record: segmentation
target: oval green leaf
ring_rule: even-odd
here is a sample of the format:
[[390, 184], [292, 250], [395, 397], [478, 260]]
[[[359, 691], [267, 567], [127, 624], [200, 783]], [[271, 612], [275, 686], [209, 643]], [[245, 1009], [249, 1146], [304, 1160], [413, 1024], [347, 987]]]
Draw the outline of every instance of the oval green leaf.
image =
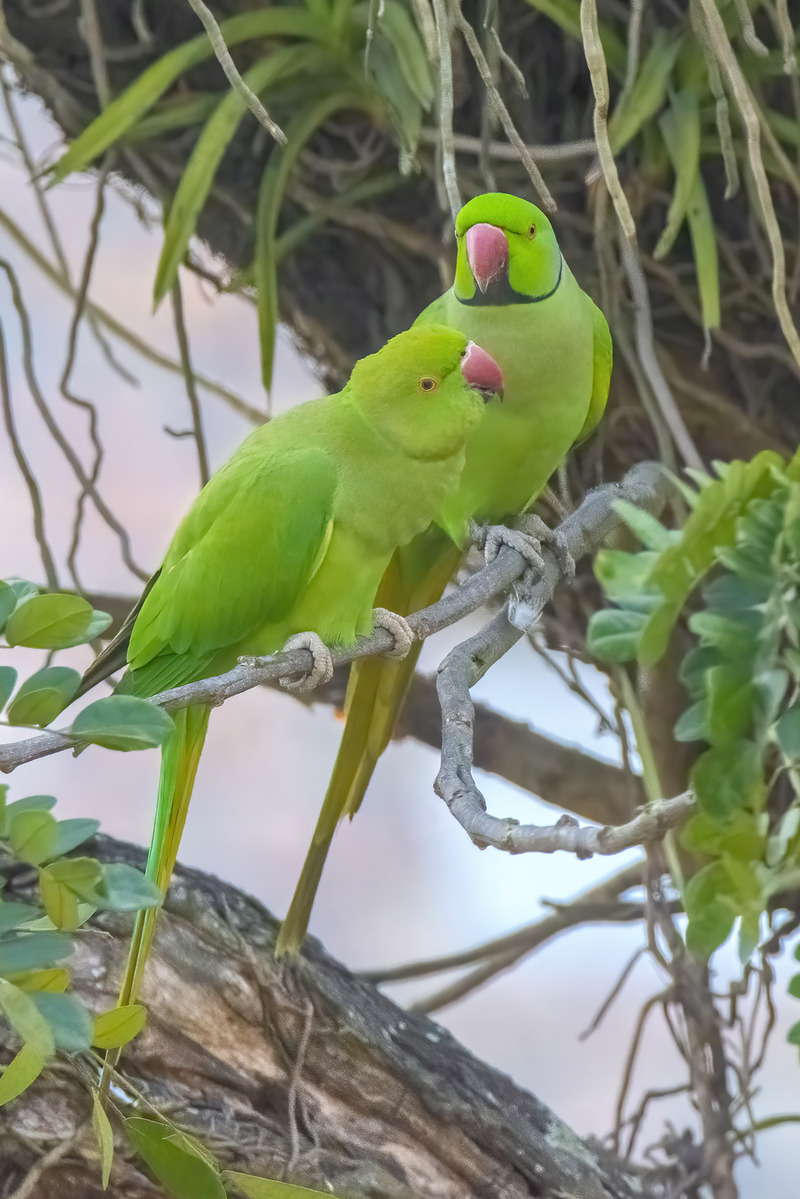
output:
[[0, 1107], [19, 1096], [32, 1084], [41, 1073], [46, 1063], [47, 1057], [29, 1043], [25, 1043], [0, 1076]]
[[134, 1149], [173, 1199], [226, 1199], [225, 1191], [218, 1169], [213, 1165], [200, 1146], [196, 1146], [192, 1139], [178, 1132], [164, 1122], [142, 1117], [132, 1117], [124, 1120], [124, 1128]]
[[93, 702], [76, 716], [70, 731], [77, 740], [121, 751], [134, 751], [161, 746], [174, 730], [174, 724], [168, 714], [147, 700], [127, 695], [115, 695]]
[[17, 725], [34, 725], [45, 726], [55, 719], [68, 704], [74, 695], [81, 681], [81, 673], [71, 668], [60, 666], [51, 666], [41, 669], [24, 681], [8, 710], [8, 722]]
[[57, 837], [57, 822], [49, 812], [39, 810], [21, 811], [12, 816], [8, 823], [8, 838], [12, 850], [17, 857], [34, 865], [38, 865], [53, 855]]
[[35, 596], [14, 610], [6, 625], [5, 636], [9, 645], [53, 649], [65, 648], [78, 643], [91, 623], [93, 612], [91, 605], [79, 596], [67, 594], [43, 594]]
[[135, 1038], [144, 1028], [146, 1021], [146, 1008], [140, 1004], [129, 1004], [114, 1008], [97, 1016], [94, 1021], [92, 1044], [97, 1048], [104, 1049], [120, 1048]]
[[91, 1015], [83, 1003], [74, 994], [38, 991], [31, 994], [31, 998], [40, 1015], [44, 1018], [51, 1031], [56, 1047], [69, 1052], [80, 1052], [88, 1050], [91, 1046], [92, 1028], [93, 1024]]
[[17, 672], [15, 668], [8, 666], [0, 666], [0, 710], [4, 707], [13, 692], [17, 677]]

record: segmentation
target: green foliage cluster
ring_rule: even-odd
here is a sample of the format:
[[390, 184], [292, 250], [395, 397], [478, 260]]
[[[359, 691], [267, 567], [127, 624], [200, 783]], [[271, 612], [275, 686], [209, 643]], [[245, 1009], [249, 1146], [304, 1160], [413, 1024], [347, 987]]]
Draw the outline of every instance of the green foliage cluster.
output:
[[[93, 609], [85, 599], [70, 593], [48, 593], [27, 580], [11, 579], [0, 582], [0, 634], [8, 648], [23, 647], [49, 650], [53, 653], [92, 641], [110, 625], [112, 619], [107, 613]], [[138, 697], [117, 695], [91, 703], [77, 715], [71, 727], [62, 731], [79, 746], [94, 744], [117, 750], [130, 751], [160, 746], [174, 727], [170, 717], [161, 709]], [[5, 722], [11, 725], [42, 727], [52, 722], [73, 699], [81, 681], [81, 673], [70, 667], [50, 664], [35, 672], [17, 687], [18, 673], [16, 667], [0, 665], [0, 713], [5, 709]]]
[[690, 775], [698, 809], [681, 834], [684, 848], [705, 861], [686, 883], [683, 898], [688, 917], [687, 946], [696, 953], [707, 956], [728, 938], [738, 918], [740, 956], [745, 962], [759, 943], [761, 917], [777, 894], [796, 886], [800, 875], [800, 455], [785, 465], [777, 455], [763, 452], [750, 462], [716, 466], [717, 478], [694, 474], [698, 488], [681, 488], [692, 510], [682, 529], [669, 531], [653, 518], [628, 509], [623, 514], [646, 548], [635, 554], [604, 550], [598, 557], [596, 572], [613, 607], [596, 613], [590, 624], [589, 645], [598, 656], [619, 663], [635, 660], [647, 667], [665, 655], [675, 624], [683, 615], [696, 642], [681, 662], [680, 675], [690, 702], [675, 728], [676, 740], [704, 743]]
[[14, 1098], [33, 1082], [56, 1050], [76, 1052], [122, 1045], [142, 1030], [145, 1014], [141, 1005], [117, 1008], [93, 1018], [83, 1003], [69, 991], [70, 976], [63, 963], [74, 950], [74, 934], [96, 910], [132, 911], [161, 904], [161, 892], [138, 871], [125, 864], [103, 864], [88, 856], [67, 856], [96, 832], [100, 823], [92, 819], [57, 820], [51, 813], [56, 801], [52, 796], [34, 795], [6, 804], [7, 786], [0, 786], [0, 874], [26, 864], [38, 872], [39, 903], [0, 900], [0, 1010], [23, 1044], [0, 1078], [0, 1105]]
[[[278, 243], [278, 222], [290, 177], [301, 153], [317, 130], [338, 111], [362, 111], [377, 126], [393, 128], [401, 148], [400, 165], [407, 172], [417, 146], [424, 112], [432, 106], [434, 90], [425, 44], [406, 0], [382, 0], [379, 19], [376, 6], [352, 0], [305, 0], [301, 3], [263, 7], [222, 21], [220, 28], [227, 47], [247, 46], [263, 51], [242, 78], [285, 128], [287, 144], [272, 151], [265, 167], [257, 205], [255, 261], [249, 274], [258, 287], [262, 368], [265, 387], [270, 388], [278, 312], [277, 267], [282, 253]], [[85, 169], [112, 145], [147, 140], [186, 126], [202, 127], [165, 219], [164, 241], [154, 284], [154, 299], [157, 305], [173, 286], [224, 154], [247, 110], [238, 92], [164, 96], [176, 81], [213, 54], [211, 42], [204, 32], [157, 60], [86, 129], [52, 169], [53, 184], [75, 171]], [[331, 207], [348, 207], [398, 185], [397, 174], [384, 174], [344, 192], [304, 223], [301, 236], [326, 219]]]

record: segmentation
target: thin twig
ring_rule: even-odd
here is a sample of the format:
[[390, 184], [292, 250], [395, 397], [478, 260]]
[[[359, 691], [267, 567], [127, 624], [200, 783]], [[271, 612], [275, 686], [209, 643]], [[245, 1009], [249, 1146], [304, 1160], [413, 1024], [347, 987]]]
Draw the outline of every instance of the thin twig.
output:
[[176, 334], [192, 419], [192, 431], [197, 450], [201, 487], [207, 483], [210, 477], [209, 463], [202, 418], [202, 413], [193, 370], [186, 327], [180, 281], [177, 277], [171, 291], [171, 298]]
[[462, 205], [458, 183], [453, 142], [453, 119], [454, 105], [452, 61], [450, 39], [450, 25], [446, 0], [432, 0], [436, 26], [439, 75], [438, 102], [439, 129], [443, 179], [453, 221]]
[[5, 273], [11, 287], [12, 299], [19, 318], [22, 335], [23, 366], [29, 390], [36, 406], [48, 430], [69, 464], [78, 481], [91, 498], [98, 513], [116, 535], [120, 544], [121, 555], [127, 567], [143, 581], [150, 576], [134, 562], [131, 554], [129, 534], [109, 508], [86, 472], [70, 441], [64, 434], [55, 420], [38, 383], [33, 360], [33, 347], [30, 321], [17, 278], [12, 266], [7, 260], [0, 259], [0, 269]]
[[498, 91], [480, 44], [471, 26], [462, 13], [458, 0], [450, 0], [450, 7], [454, 21], [460, 30], [475, 62], [484, 84], [489, 103], [501, 123], [510, 143], [516, 150], [519, 158], [526, 170], [541, 200], [543, 208], [551, 213], [556, 211], [557, 205], [544, 180], [529, 149], [520, 136], [504, 102]]
[[286, 145], [286, 136], [282, 130], [270, 116], [258, 98], [242, 78], [233, 61], [220, 29], [211, 12], [202, 0], [189, 0], [190, 4], [202, 23], [212, 44], [216, 56], [233, 89], [239, 94], [250, 111], [280, 145]]
[[60, 587], [54, 560], [46, 536], [42, 501], [36, 478], [26, 458], [18, 436], [14, 420], [8, 371], [5, 338], [1, 320], [0, 323], [0, 400], [2, 404], [4, 421], [15, 459], [26, 484], [30, 497], [35, 537], [38, 545], [49, 590], [56, 590]]
[[[87, 314], [150, 362], [174, 374], [183, 375], [182, 364], [154, 349], [110, 313], [92, 301], [86, 303]], [[59, 269], [48, 260], [7, 213], [0, 209], [0, 225], [46, 277], [73, 300], [75, 295], [72, 285]], [[202, 374], [197, 374], [196, 378], [199, 385], [228, 404], [232, 409], [256, 424], [264, 423], [265, 413], [224, 386]]]

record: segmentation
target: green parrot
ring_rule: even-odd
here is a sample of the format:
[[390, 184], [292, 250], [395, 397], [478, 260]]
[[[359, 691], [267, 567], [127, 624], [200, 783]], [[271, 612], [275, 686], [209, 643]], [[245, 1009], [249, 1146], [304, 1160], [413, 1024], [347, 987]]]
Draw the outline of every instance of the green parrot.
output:
[[[523, 513], [532, 505], [573, 444], [586, 438], [600, 421], [607, 400], [612, 364], [612, 344], [605, 317], [576, 281], [561, 252], [550, 221], [535, 205], [512, 195], [490, 192], [465, 203], [455, 220], [457, 259], [454, 286], [421, 313], [413, 328], [443, 323], [476, 340], [499, 364], [504, 376], [504, 403], [489, 410], [478, 434], [470, 435], [460, 485], [446, 499], [431, 528], [397, 551], [382, 581], [377, 602], [405, 616], [438, 600], [464, 554], [461, 542], [465, 522], [502, 522]], [[417, 646], [401, 663], [375, 659], [353, 664], [348, 685], [345, 730], [306, 861], [278, 939], [277, 953], [296, 954], [304, 937], [330, 842], [340, 819], [358, 811], [377, 761], [387, 746], [407, 692], [421, 646]]]
[[[300, 405], [254, 431], [206, 485], [177, 530], [163, 562], [122, 631], [86, 673], [83, 691], [113, 670], [124, 653], [128, 668], [120, 689], [142, 697], [230, 670], [241, 656], [267, 654], [298, 643], [311, 650], [317, 672], [330, 673], [330, 655], [323, 642], [348, 646], [373, 627], [373, 599], [395, 549], [425, 530], [456, 486], [463, 468], [466, 439], [478, 426], [487, 400], [502, 391], [502, 374], [493, 359], [461, 332], [433, 324], [409, 330], [357, 364], [342, 392]], [[173, 870], [210, 713], [208, 705], [193, 705], [174, 713], [175, 730], [164, 746], [147, 875], [165, 892]], [[135, 1001], [155, 928], [155, 910], [139, 913], [120, 994], [120, 1005]], [[375, 618], [393, 632], [401, 651], [411, 643], [409, 627], [386, 611]]]

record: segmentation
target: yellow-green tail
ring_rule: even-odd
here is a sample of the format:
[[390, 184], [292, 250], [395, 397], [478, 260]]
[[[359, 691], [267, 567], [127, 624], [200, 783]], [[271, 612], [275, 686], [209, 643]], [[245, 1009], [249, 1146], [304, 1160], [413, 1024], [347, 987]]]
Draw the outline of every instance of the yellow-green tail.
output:
[[[286, 917], [281, 927], [276, 944], [276, 956], [297, 954], [305, 937], [316, 893], [333, 835], [341, 819], [354, 816], [361, 804], [378, 760], [388, 745], [412, 680], [421, 645], [415, 645], [405, 659], [398, 661], [377, 658], [355, 663], [351, 669], [346, 701], [346, 723], [337, 757], [307, 855]], [[461, 554], [457, 547], [442, 538], [425, 544], [426, 553], [417, 560], [418, 571], [410, 570], [407, 562], [401, 566], [396, 555], [381, 584], [376, 601], [382, 607], [406, 615], [435, 602], [441, 595], [457, 567]]]
[[[209, 707], [196, 705], [174, 712], [175, 731], [163, 747], [154, 823], [145, 875], [165, 894], [176, 862], [195, 777], [206, 734], [210, 712]], [[135, 1002], [138, 996], [154, 935], [158, 912], [157, 907], [140, 911], [136, 919], [118, 999], [118, 1007]], [[113, 1066], [119, 1055], [119, 1051], [109, 1051], [106, 1061]]]

